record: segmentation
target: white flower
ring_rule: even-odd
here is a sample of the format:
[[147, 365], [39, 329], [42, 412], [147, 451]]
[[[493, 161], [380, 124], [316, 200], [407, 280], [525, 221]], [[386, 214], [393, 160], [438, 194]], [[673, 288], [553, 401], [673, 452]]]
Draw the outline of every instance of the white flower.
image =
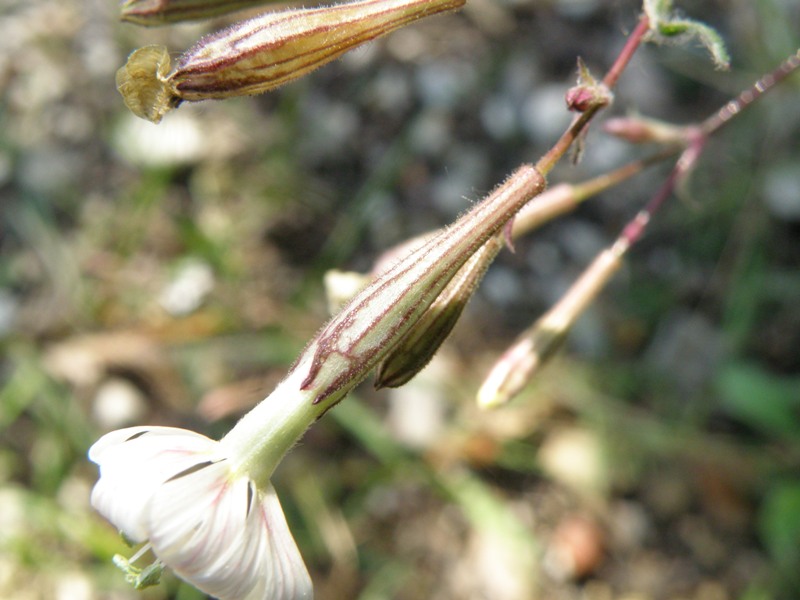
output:
[[194, 432], [169, 427], [133, 427], [112, 432], [102, 437], [89, 451], [89, 458], [100, 466], [100, 478], [92, 493], [91, 504], [133, 542], [146, 542], [158, 559], [183, 579], [205, 592], [221, 599], [293, 600], [312, 597], [311, 581], [285, 520], [277, 495], [269, 483], [260, 487], [245, 475], [233, 473], [218, 443]]

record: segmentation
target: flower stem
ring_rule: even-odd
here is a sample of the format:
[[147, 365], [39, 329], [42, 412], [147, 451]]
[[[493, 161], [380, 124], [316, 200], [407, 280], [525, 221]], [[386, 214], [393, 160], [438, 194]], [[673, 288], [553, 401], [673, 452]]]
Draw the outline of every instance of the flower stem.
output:
[[730, 101], [702, 123], [701, 127], [706, 136], [714, 133], [762, 96], [784, 80], [800, 67], [800, 48], [796, 53], [790, 56], [771, 72], [761, 77], [748, 89], [744, 90], [735, 98]]
[[704, 150], [708, 139], [730, 121], [797, 70], [800, 66], [800, 49], [781, 63], [776, 69], [758, 79], [753, 85], [743, 91], [696, 127], [687, 128], [689, 143], [679, 157], [674, 167], [662, 185], [639, 213], [624, 229], [620, 237], [629, 247], [641, 238], [647, 225], [653, 216], [671, 195], [677, 185], [693, 168]]
[[[594, 104], [575, 117], [569, 127], [553, 146], [536, 164], [537, 169], [546, 176], [585, 130], [592, 119], [604, 105], [600, 104]], [[649, 20], [646, 14], [642, 14], [637, 25], [628, 38], [620, 53], [605, 76], [602, 83], [608, 90], [612, 90], [637, 49], [641, 44], [649, 28]]]
[[613, 89], [622, 73], [629, 63], [650, 27], [650, 22], [648, 16], [643, 12], [636, 27], [629, 36], [623, 48], [613, 64], [605, 76], [603, 82], [609, 89]]

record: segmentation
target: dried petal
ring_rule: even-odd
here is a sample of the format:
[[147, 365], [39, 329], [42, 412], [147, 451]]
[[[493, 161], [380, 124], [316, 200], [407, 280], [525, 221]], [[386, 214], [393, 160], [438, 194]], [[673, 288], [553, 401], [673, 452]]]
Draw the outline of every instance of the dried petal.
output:
[[166, 112], [177, 106], [181, 100], [176, 96], [167, 80], [167, 75], [170, 69], [170, 58], [166, 47], [153, 45], [135, 50], [129, 57], [126, 65], [118, 70], [116, 76], [116, 85], [127, 107], [138, 117], [158, 123]]

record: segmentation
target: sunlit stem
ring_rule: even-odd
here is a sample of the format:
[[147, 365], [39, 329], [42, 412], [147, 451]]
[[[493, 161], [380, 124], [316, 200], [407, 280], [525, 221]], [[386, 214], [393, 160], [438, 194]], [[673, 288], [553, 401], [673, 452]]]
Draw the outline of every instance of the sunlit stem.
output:
[[640, 173], [647, 168], [674, 155], [678, 151], [672, 147], [645, 158], [632, 161], [616, 169], [577, 184], [564, 183], [553, 186], [524, 207], [514, 220], [511, 235], [514, 240], [527, 234], [544, 224], [575, 209], [581, 203], [615, 186]]
[[714, 133], [762, 96], [784, 80], [800, 67], [800, 49], [789, 57], [774, 70], [758, 79], [751, 87], [741, 92], [738, 96], [727, 103], [718, 111], [702, 123], [701, 130], [707, 135]]

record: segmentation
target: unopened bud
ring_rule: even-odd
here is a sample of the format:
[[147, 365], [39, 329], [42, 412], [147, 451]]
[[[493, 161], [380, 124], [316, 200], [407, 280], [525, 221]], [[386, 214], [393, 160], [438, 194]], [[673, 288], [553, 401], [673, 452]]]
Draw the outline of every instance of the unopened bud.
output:
[[427, 365], [452, 331], [491, 263], [505, 243], [501, 234], [489, 240], [459, 271], [419, 320], [406, 335], [391, 351], [378, 368], [375, 384], [376, 388], [389, 387], [399, 387], [405, 384]]
[[317, 336], [298, 360], [295, 369], [308, 369], [300, 385], [301, 390], [314, 390], [314, 405], [336, 401], [384, 359], [415, 326], [448, 285], [475, 253], [480, 251], [528, 201], [544, 189], [546, 180], [537, 169], [530, 165], [521, 165], [508, 179], [451, 226], [441, 231], [422, 246], [407, 255], [355, 296], [351, 302]]
[[608, 119], [603, 125], [604, 132], [632, 143], [683, 144], [687, 143], [687, 128], [652, 119], [635, 116], [621, 117]]
[[275, 0], [125, 0], [121, 7], [121, 20], [139, 25], [150, 26], [155, 26], [178, 22], [212, 18], [235, 11], [277, 1]]
[[595, 110], [609, 105], [614, 97], [611, 91], [605, 84], [596, 80], [591, 74], [584, 62], [579, 57], [578, 62], [579, 71], [578, 84], [567, 91], [565, 98], [566, 103], [569, 110], [577, 112], [584, 112], [590, 109]]
[[477, 399], [479, 406], [486, 408], [492, 408], [507, 403], [524, 387], [538, 370], [557, 350], [565, 337], [565, 332], [551, 329], [540, 318], [529, 331], [520, 336], [514, 344], [506, 350], [493, 367], [478, 392]]
[[291, 9], [262, 15], [234, 25], [223, 31], [207, 36], [181, 57], [175, 70], [169, 73], [170, 63], [167, 48], [149, 47], [135, 51], [117, 74], [117, 85], [128, 107], [138, 116], [156, 123], [170, 110], [184, 101], [197, 101], [263, 93], [304, 75], [360, 45], [426, 16], [459, 8], [466, 0], [362, 0], [354, 2], [310, 9]]
[[619, 242], [598, 256], [560, 300], [510, 347], [495, 365], [479, 390], [477, 398], [480, 406], [488, 408], [506, 403], [519, 393], [543, 364], [549, 360], [578, 318], [620, 267], [622, 263], [622, 257], [628, 246], [626, 242]]

